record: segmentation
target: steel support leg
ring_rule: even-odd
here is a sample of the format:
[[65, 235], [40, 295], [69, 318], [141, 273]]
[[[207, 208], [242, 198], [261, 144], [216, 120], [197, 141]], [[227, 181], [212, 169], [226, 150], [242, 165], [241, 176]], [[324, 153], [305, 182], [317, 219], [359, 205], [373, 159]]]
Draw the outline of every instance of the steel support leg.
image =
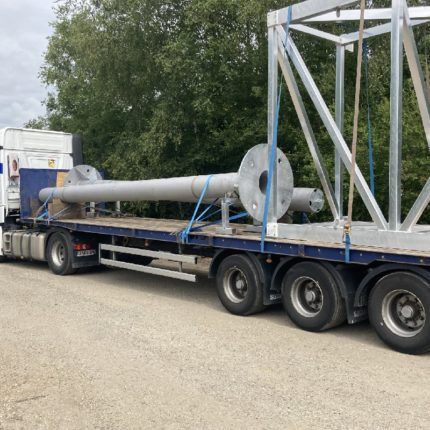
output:
[[391, 45], [391, 98], [390, 121], [391, 125], [390, 136], [389, 177], [389, 229], [395, 231], [400, 230], [401, 218], [401, 183], [402, 137], [402, 101], [403, 79], [403, 31], [404, 9], [404, 0], [392, 0], [392, 22]]
[[[268, 149], [267, 160], [269, 165], [270, 155], [272, 149], [272, 145], [277, 145], [276, 136], [274, 138], [275, 120], [277, 108], [278, 92], [278, 58], [277, 60], [278, 42], [276, 27], [268, 27], [268, 56], [269, 60], [268, 75]], [[274, 163], [272, 184], [269, 209], [268, 214], [268, 224], [277, 223], [276, 215], [276, 206], [277, 198], [276, 194], [277, 186], [277, 168], [276, 163]]]
[[229, 208], [231, 203], [229, 199], [226, 197], [221, 200], [221, 212], [222, 218], [221, 223], [222, 221], [221, 227], [217, 228], [217, 232], [219, 233], [226, 234], [234, 234], [236, 230], [230, 226], [230, 213]]
[[[344, 99], [345, 95], [344, 93], [345, 71], [345, 46], [337, 45], [336, 52], [336, 119], [336, 123], [341, 133], [343, 134], [344, 128]], [[343, 181], [344, 169], [339, 151], [335, 148], [335, 194], [337, 203], [339, 210], [339, 219], [341, 219], [343, 215]]]
[[[430, 103], [425, 83], [423, 71], [420, 62], [417, 47], [412, 28], [412, 24], [406, 4], [404, 4], [404, 44], [414, 86], [423, 123], [427, 141], [430, 149]], [[408, 215], [401, 226], [400, 231], [410, 231], [419, 220], [422, 214], [430, 202], [430, 178], [415, 202]]]

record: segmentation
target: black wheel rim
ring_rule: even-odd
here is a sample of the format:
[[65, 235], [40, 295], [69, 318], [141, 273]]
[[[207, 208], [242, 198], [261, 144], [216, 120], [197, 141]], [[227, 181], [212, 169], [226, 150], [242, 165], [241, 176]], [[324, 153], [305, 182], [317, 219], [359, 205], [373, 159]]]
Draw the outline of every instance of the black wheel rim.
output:
[[321, 312], [323, 305], [324, 298], [322, 290], [318, 282], [311, 277], [303, 276], [296, 279], [292, 284], [290, 296], [293, 307], [301, 316], [308, 318], [314, 317]]
[[248, 293], [248, 281], [245, 274], [242, 270], [237, 267], [233, 267], [227, 270], [223, 278], [223, 286], [224, 292], [226, 296], [231, 302], [236, 303], [240, 303], [244, 301]]

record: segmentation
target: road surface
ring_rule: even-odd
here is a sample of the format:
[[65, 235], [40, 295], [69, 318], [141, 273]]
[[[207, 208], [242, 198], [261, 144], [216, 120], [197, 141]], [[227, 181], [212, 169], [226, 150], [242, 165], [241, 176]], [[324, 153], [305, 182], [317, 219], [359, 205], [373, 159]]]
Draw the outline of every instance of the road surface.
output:
[[202, 279], [197, 285], [124, 271], [100, 271], [65, 277], [54, 276], [43, 263], [9, 262], [0, 265], [0, 429], [310, 429], [355, 429], [430, 428], [430, 356], [412, 357], [391, 351], [381, 343], [368, 325], [346, 326], [321, 334], [304, 332], [292, 325], [279, 306], [257, 316], [237, 317], [226, 312], [217, 300], [214, 282]]

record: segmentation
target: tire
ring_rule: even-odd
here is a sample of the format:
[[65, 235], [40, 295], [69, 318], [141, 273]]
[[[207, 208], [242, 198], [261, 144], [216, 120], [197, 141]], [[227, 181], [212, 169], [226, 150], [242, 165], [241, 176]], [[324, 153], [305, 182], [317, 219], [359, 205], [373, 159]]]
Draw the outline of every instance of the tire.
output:
[[345, 302], [342, 298], [336, 281], [328, 269], [321, 264], [316, 262], [301, 262], [291, 267], [285, 275], [282, 284], [282, 299], [285, 311], [289, 317], [297, 326], [308, 331], [319, 332], [335, 327], [345, 322], [346, 318]]
[[370, 322], [381, 340], [395, 350], [409, 354], [420, 354], [430, 351], [430, 282], [414, 273], [404, 271], [391, 273], [380, 279], [370, 292], [368, 309]]
[[218, 268], [216, 277], [218, 297], [225, 308], [232, 314], [246, 316], [262, 311], [265, 307], [263, 303], [263, 284], [258, 271], [251, 259], [247, 255], [239, 254], [227, 256], [221, 263]]
[[78, 269], [73, 268], [72, 265], [73, 256], [72, 243], [69, 237], [65, 234], [60, 232], [55, 232], [49, 239], [47, 249], [47, 260], [50, 268], [53, 273], [61, 276], [68, 275], [75, 273]]

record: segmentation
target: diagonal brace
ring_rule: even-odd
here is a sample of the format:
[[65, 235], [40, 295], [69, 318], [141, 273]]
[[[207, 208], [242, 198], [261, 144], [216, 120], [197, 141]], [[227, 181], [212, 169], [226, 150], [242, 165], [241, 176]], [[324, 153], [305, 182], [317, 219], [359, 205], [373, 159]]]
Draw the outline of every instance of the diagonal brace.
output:
[[400, 231], [407, 232], [411, 230], [414, 225], [418, 222], [424, 211], [430, 202], [430, 178], [429, 178], [423, 189], [415, 202], [408, 215], [401, 226]]
[[412, 28], [412, 24], [407, 7], [405, 3], [404, 10], [404, 31], [403, 38], [406, 54], [410, 69], [412, 79], [417, 97], [419, 109], [420, 111], [428, 145], [430, 150], [430, 103], [425, 83], [424, 74], [420, 62], [417, 47]]
[[333, 215], [334, 219], [339, 219], [339, 211], [332, 185], [330, 181], [328, 172], [320, 151], [308, 116], [295, 78], [285, 51], [283, 48], [279, 47], [278, 54], [278, 58], [282, 72], [286, 81], [290, 95], [294, 105], [310, 151], [312, 157], [330, 208]]
[[[343, 136], [331, 114], [329, 109], [322, 96], [318, 88], [295, 45], [290, 37], [287, 42], [287, 51], [294, 65], [304, 84], [306, 89], [318, 112], [335, 146], [338, 151], [347, 170], [351, 175], [352, 167], [351, 153], [347, 145]], [[360, 195], [370, 215], [380, 229], [387, 230], [388, 226], [387, 222], [362, 173], [360, 169], [356, 167], [356, 179], [355, 184]], [[277, 26], [279, 46], [283, 46], [283, 42], [285, 39], [285, 31], [282, 26]]]

